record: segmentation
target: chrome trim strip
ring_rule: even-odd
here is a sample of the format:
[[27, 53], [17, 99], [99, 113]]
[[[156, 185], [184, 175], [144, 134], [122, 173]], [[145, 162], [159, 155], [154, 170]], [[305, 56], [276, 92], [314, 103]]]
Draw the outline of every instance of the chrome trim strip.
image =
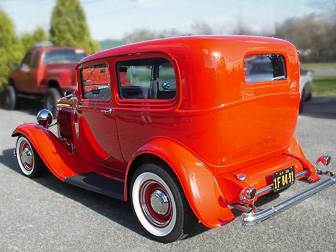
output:
[[258, 190], [257, 191], [256, 195], [258, 196], [271, 191], [273, 190], [273, 186], [267, 186]]
[[258, 223], [267, 219], [282, 211], [283, 211], [304, 200], [318, 192], [332, 185], [336, 182], [336, 174], [328, 179], [325, 180], [319, 183], [318, 183], [312, 187], [301, 192], [273, 206], [263, 210], [255, 212], [245, 213], [243, 214], [241, 219], [243, 225], [252, 225]]
[[306, 170], [303, 171], [296, 174], [295, 175], [295, 180], [297, 180], [303, 177], [308, 174], [308, 171]]
[[[273, 190], [273, 185], [269, 186], [267, 186], [258, 190], [257, 191], [256, 196], [258, 196], [271, 191]], [[301, 172], [295, 174], [295, 181], [300, 179], [309, 173], [307, 172], [309, 171], [305, 170]]]

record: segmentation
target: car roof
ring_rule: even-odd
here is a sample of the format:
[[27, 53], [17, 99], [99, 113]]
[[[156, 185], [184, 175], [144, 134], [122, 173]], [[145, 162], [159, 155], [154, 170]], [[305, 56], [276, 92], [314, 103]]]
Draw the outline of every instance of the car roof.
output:
[[[250, 87], [245, 86], [244, 61], [245, 56], [255, 54], [262, 54], [267, 53], [284, 55], [286, 62], [288, 80], [295, 81], [299, 79], [298, 54], [296, 48], [290, 43], [283, 40], [270, 38], [249, 36], [189, 36], [187, 37], [181, 37], [155, 40], [121, 46], [103, 51], [97, 53], [86, 57], [78, 63], [77, 69], [81, 69], [93, 61], [107, 60], [112, 61], [124, 60], [128, 58], [143, 57], [153, 57], [153, 55], [161, 55], [170, 59], [177, 70], [177, 81], [180, 88], [180, 95], [183, 95], [183, 99], [180, 99], [180, 108], [188, 110], [200, 110], [221, 107], [224, 103], [235, 102], [242, 99], [242, 88], [248, 93]], [[270, 91], [259, 89], [255, 93], [259, 95]], [[286, 85], [279, 87], [288, 90]], [[278, 86], [274, 86], [274, 92], [277, 90]]]
[[195, 52], [199, 49], [207, 50], [216, 47], [220, 44], [221, 47], [228, 47], [227, 53], [233, 53], [231, 48], [242, 50], [248, 48], [260, 46], [260, 48], [269, 46], [271, 48], [280, 48], [285, 45], [295, 47], [288, 42], [280, 39], [264, 37], [252, 36], [186, 36], [184, 37], [168, 38], [148, 41], [125, 45], [105, 50], [86, 57], [81, 60], [79, 64], [93, 60], [112, 56], [146, 52], [165, 52], [172, 55], [183, 50], [184, 53]]

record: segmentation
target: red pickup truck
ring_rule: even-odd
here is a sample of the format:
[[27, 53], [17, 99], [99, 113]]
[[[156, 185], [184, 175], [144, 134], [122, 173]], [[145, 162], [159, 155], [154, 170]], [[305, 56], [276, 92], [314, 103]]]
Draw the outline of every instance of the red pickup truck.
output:
[[61, 98], [62, 94], [67, 90], [74, 91], [77, 86], [77, 80], [75, 72], [76, 63], [81, 59], [87, 55], [86, 51], [82, 48], [66, 47], [56, 47], [52, 47], [34, 48], [27, 52], [20, 65], [16, 64], [9, 75], [9, 81], [5, 91], [5, 107], [8, 109], [14, 109], [18, 107], [19, 98], [33, 98], [44, 99], [44, 107], [55, 113], [57, 100]]

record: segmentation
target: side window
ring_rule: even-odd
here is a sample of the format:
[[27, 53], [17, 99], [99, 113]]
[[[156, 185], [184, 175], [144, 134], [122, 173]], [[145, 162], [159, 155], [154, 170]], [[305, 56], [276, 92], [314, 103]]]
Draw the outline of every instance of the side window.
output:
[[29, 69], [30, 62], [32, 54], [33, 53], [28, 53], [28, 55], [27, 53], [21, 63], [21, 69], [27, 70], [28, 69]]
[[32, 69], [36, 69], [37, 68], [38, 58], [39, 60], [40, 51], [37, 51], [34, 53], [32, 65]]
[[174, 68], [170, 61], [164, 58], [144, 58], [140, 59], [136, 59], [123, 61], [118, 62], [116, 66], [118, 77], [119, 95], [121, 99], [154, 99], [165, 100], [174, 98], [176, 95], [176, 80]]
[[82, 68], [80, 71], [83, 97], [86, 99], [111, 99], [111, 93], [110, 78], [108, 66], [105, 62], [104, 64], [99, 64]]
[[287, 78], [286, 73], [286, 68], [285, 59], [283, 55], [277, 54], [250, 54], [252, 55], [247, 55], [244, 59], [245, 81], [247, 84], [261, 82], [281, 80], [285, 80]]

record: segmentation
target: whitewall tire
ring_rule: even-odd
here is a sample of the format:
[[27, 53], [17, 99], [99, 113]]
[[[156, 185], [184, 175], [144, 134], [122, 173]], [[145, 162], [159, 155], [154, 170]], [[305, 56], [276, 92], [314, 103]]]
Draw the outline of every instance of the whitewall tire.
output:
[[150, 236], [154, 239], [161, 242], [171, 242], [183, 238], [187, 233], [190, 226], [190, 222], [192, 213], [177, 179], [174, 174], [165, 167], [157, 163], [149, 163], [143, 165], [138, 168], [133, 176], [131, 187], [131, 200], [134, 211], [141, 225]]
[[16, 155], [19, 166], [23, 174], [28, 177], [37, 177], [41, 175], [44, 171], [45, 170], [45, 166], [43, 162], [38, 154], [35, 149], [27, 138], [23, 136], [20, 136], [17, 141], [16, 148]]

